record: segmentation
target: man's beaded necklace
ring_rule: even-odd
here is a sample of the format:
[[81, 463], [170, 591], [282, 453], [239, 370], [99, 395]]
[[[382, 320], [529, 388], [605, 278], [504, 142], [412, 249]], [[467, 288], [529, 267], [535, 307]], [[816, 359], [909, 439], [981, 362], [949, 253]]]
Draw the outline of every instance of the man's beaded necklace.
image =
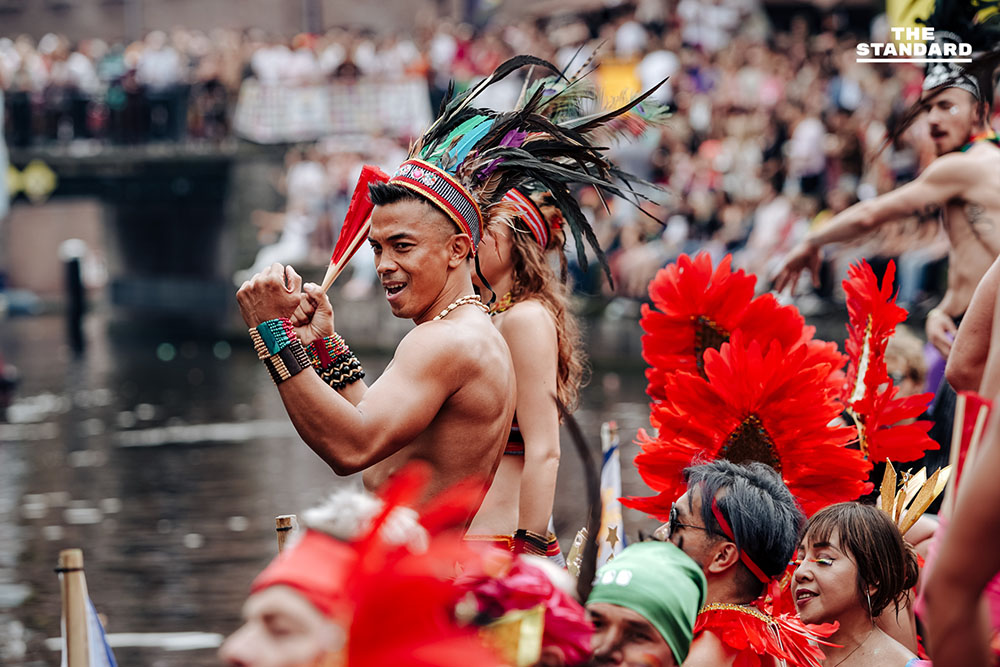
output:
[[471, 294], [460, 297], [443, 309], [438, 315], [434, 317], [432, 321], [436, 321], [445, 317], [458, 307], [465, 305], [474, 305], [485, 313], [489, 313], [489, 308], [481, 302], [480, 296], [476, 294]]

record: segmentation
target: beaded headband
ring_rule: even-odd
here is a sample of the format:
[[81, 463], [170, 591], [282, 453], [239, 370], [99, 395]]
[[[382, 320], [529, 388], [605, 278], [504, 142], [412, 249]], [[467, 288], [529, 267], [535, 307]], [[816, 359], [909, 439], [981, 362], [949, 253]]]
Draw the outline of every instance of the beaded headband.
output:
[[535, 239], [544, 250], [547, 246], [549, 239], [549, 230], [543, 215], [535, 203], [524, 193], [516, 188], [510, 190], [504, 195], [503, 200], [512, 204], [516, 207], [521, 218], [529, 228]]
[[452, 176], [437, 166], [418, 159], [409, 159], [401, 165], [390, 179], [389, 183], [403, 186], [423, 196], [445, 213], [463, 232], [469, 235], [472, 241], [472, 257], [476, 255], [478, 245], [481, 239], [483, 224], [482, 212], [476, 201], [462, 185]]
[[[951, 62], [934, 62], [928, 64], [922, 87], [923, 92], [943, 86], [950, 88], [958, 88], [969, 92], [977, 101], [981, 100], [982, 96], [979, 84], [974, 77], [970, 76], [962, 66]], [[935, 42], [941, 44], [959, 44], [963, 40], [957, 35], [949, 31], [939, 30], [935, 32]]]

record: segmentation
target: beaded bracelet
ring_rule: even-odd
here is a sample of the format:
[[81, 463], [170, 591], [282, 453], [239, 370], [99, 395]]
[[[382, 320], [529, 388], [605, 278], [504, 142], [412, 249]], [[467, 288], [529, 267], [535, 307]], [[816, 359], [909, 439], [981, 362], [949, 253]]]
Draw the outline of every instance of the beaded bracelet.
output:
[[548, 539], [544, 536], [525, 529], [518, 529], [514, 534], [513, 539], [512, 550], [515, 554], [524, 553], [541, 556], [547, 555], [548, 545]]
[[363, 378], [365, 373], [363, 368], [342, 337], [335, 333], [331, 336], [311, 342], [306, 349], [314, 368], [324, 382], [333, 388], [339, 390]]
[[276, 385], [287, 380], [311, 365], [308, 355], [300, 341], [296, 338], [286, 345], [276, 354], [263, 358], [264, 364]]
[[339, 334], [335, 333], [333, 335], [325, 338], [315, 340], [307, 345], [306, 349], [313, 364], [319, 368], [328, 368], [338, 356], [351, 352], [343, 338]]
[[254, 328], [249, 331], [259, 358], [263, 358], [277, 354], [297, 338], [293, 325], [288, 318], [277, 318], [262, 322]]

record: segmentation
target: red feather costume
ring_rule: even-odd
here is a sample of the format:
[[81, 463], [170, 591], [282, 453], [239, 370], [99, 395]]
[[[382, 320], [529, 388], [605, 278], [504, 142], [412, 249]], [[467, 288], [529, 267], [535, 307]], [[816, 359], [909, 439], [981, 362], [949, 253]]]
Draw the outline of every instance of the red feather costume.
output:
[[861, 260], [859, 264], [851, 266], [843, 286], [847, 295], [848, 333], [845, 348], [850, 358], [847, 389], [844, 401], [855, 420], [862, 452], [871, 462], [894, 461], [910, 461], [920, 458], [926, 450], [939, 447], [927, 434], [932, 422], [920, 421], [904, 424], [898, 422], [915, 418], [922, 414], [933, 397], [931, 393], [895, 398], [898, 391], [888, 374], [885, 359], [886, 347], [897, 326], [907, 318], [907, 311], [895, 303], [896, 298], [892, 293], [895, 265], [890, 261], [880, 289], [876, 276], [867, 262]]
[[805, 667], [821, 667], [824, 653], [816, 644], [832, 645], [822, 640], [835, 632], [838, 624], [804, 625], [795, 614], [774, 615], [760, 602], [747, 605], [711, 604], [702, 609], [697, 618], [694, 629], [695, 642], [702, 632], [709, 630], [727, 647], [727, 653], [735, 653], [733, 667], [770, 667], [783, 661], [787, 664]]
[[317, 664], [341, 667], [396, 667], [400, 665], [435, 667], [500, 666], [506, 664], [483, 644], [475, 628], [457, 621], [454, 609], [467, 591], [455, 585], [454, 578], [461, 566], [481, 570], [481, 555], [461, 539], [464, 523], [481, 492], [477, 484], [460, 485], [440, 495], [424, 508], [422, 522], [431, 537], [426, 550], [388, 543], [381, 529], [399, 506], [415, 506], [430, 476], [427, 467], [412, 463], [389, 482], [382, 494], [383, 506], [364, 535], [352, 542], [344, 542], [319, 531], [307, 530], [302, 538], [285, 549], [254, 581], [252, 592], [275, 585], [292, 586], [321, 612], [347, 630], [346, 648], [322, 655]]

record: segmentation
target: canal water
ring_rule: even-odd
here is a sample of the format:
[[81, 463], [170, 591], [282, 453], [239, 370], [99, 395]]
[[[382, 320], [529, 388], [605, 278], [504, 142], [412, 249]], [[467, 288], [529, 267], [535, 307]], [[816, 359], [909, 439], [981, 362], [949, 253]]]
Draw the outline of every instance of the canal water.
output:
[[[21, 372], [16, 399], [0, 422], [0, 665], [59, 665], [60, 601], [57, 575], [53, 572], [61, 548], [83, 548], [89, 593], [119, 645], [114, 651], [121, 666], [192, 667], [217, 664], [214, 646], [237, 626], [250, 581], [276, 553], [274, 516], [301, 512], [343, 485], [360, 484], [358, 478], [337, 478], [294, 433], [273, 386], [246, 339], [206, 339], [199, 335], [131, 333], [128, 326], [112, 326], [99, 311], [86, 319], [86, 354], [74, 358], [65, 342], [65, 324], [58, 315], [0, 320], [0, 353]], [[646, 490], [630, 463], [638, 449], [630, 442], [638, 429], [649, 424], [636, 322], [626, 321], [591, 325], [590, 345], [602, 355], [576, 416], [598, 456], [600, 423], [615, 419], [621, 432], [624, 494], [644, 495]], [[565, 551], [587, 515], [582, 466], [565, 439], [554, 522]], [[627, 535], [656, 527], [650, 519], [626, 510]], [[373, 378], [389, 361], [384, 353], [358, 354]]]

